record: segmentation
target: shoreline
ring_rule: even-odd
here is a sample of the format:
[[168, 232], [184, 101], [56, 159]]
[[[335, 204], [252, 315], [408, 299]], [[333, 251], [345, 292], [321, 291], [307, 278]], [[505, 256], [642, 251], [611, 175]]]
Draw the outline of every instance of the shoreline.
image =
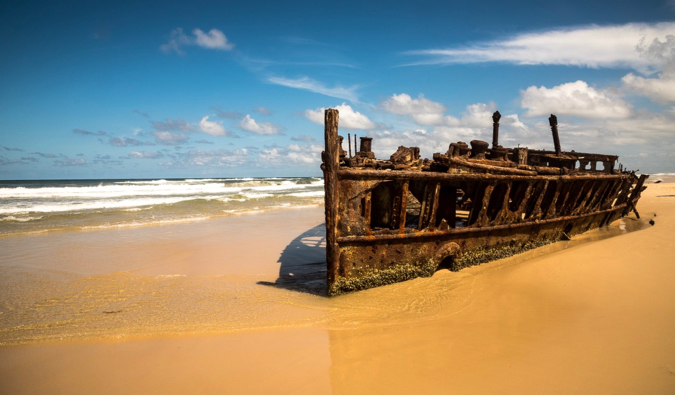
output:
[[83, 232], [116, 229], [129, 229], [159, 226], [168, 226], [227, 218], [235, 216], [264, 214], [273, 211], [282, 210], [305, 209], [315, 207], [323, 207], [322, 203], [311, 204], [292, 206], [277, 206], [264, 209], [260, 209], [244, 211], [223, 212], [222, 214], [202, 217], [192, 218], [171, 219], [154, 222], [140, 223], [127, 223], [108, 225], [82, 226], [77, 226], [49, 229], [34, 230], [21, 232], [9, 233], [0, 233], [0, 239], [12, 237], [18, 237], [50, 234], [68, 232]]
[[[172, 393], [202, 391], [239, 393], [267, 391], [302, 393], [443, 392], [451, 387], [457, 393], [541, 393], [597, 392], [604, 393], [673, 393], [675, 385], [675, 286], [675, 266], [671, 262], [675, 227], [675, 183], [649, 184], [638, 207], [644, 220], [655, 219], [655, 226], [614, 237], [558, 243], [553, 251], [544, 248], [456, 272], [440, 271], [432, 276], [328, 299], [300, 289], [325, 274], [316, 263], [322, 258], [323, 207], [278, 211], [190, 224], [43, 235], [44, 245], [13, 243], [14, 255], [0, 248], [2, 267], [13, 293], [3, 289], [2, 301], [24, 295], [26, 308], [38, 309], [22, 317], [67, 318], [65, 325], [87, 325], [130, 335], [116, 340], [110, 337], [0, 346], [0, 388], [12, 393], [51, 392], [55, 393], [124, 392]], [[164, 328], [168, 331], [135, 338], [128, 328], [150, 331]], [[20, 282], [43, 285], [41, 289], [16, 287]], [[169, 333], [169, 329], [191, 327], [196, 330]], [[25, 276], [28, 271], [41, 273], [40, 280]], [[0, 321], [7, 324], [6, 301]], [[0, 239], [0, 247], [5, 247], [10, 239]], [[49, 255], [51, 262], [35, 261]], [[239, 328], [224, 330], [230, 324]]]

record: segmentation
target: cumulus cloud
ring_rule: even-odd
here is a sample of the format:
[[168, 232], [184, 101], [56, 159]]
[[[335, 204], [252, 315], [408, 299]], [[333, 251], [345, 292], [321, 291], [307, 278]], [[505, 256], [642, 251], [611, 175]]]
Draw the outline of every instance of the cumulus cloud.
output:
[[149, 114], [148, 114], [144, 112], [139, 111], [138, 109], [134, 109], [132, 112], [140, 115], [146, 118], [149, 118]]
[[461, 118], [458, 122], [456, 121], [451, 122], [448, 124], [453, 124], [471, 127], [483, 127], [481, 128], [492, 127], [493, 121], [492, 116], [497, 107], [495, 103], [492, 102], [488, 103], [477, 103], [469, 105], [463, 113]]
[[649, 74], [662, 69], [664, 61], [655, 56], [645, 56], [645, 44], [657, 39], [664, 39], [675, 32], [675, 23], [671, 22], [649, 24], [641, 23], [632, 23], [621, 25], [599, 26], [595, 25], [555, 29], [530, 33], [523, 33], [508, 38], [458, 47], [412, 51], [407, 53], [413, 55], [421, 55], [425, 58], [413, 63], [413, 65], [432, 64], [447, 64], [493, 62], [504, 62], [522, 65], [562, 65], [598, 68], [602, 67], [613, 68], [631, 68], [645, 74]]
[[211, 29], [208, 33], [204, 33], [201, 29], [194, 29], [192, 33], [195, 37], [194, 41], [195, 45], [206, 48], [213, 49], [229, 50], [233, 49], [234, 45], [228, 41], [226, 37], [222, 31], [215, 29]]
[[268, 165], [286, 165], [290, 164], [303, 165], [316, 165], [320, 163], [320, 155], [323, 148], [322, 146], [317, 144], [309, 145], [290, 144], [284, 147], [273, 145], [275, 146], [266, 147], [258, 153], [258, 159], [259, 161]]
[[279, 127], [268, 122], [258, 122], [248, 114], [240, 121], [240, 127], [244, 130], [254, 133], [264, 135], [273, 135], [279, 133]]
[[228, 41], [223, 32], [217, 29], [211, 29], [207, 34], [200, 29], [194, 29], [192, 32], [192, 36], [189, 36], [184, 33], [182, 28], [177, 28], [172, 31], [168, 42], [160, 46], [160, 48], [163, 52], [168, 53], [174, 52], [180, 55], [184, 55], [185, 53], [183, 47], [194, 45], [210, 49], [231, 50], [235, 45]]
[[629, 73], [621, 79], [626, 88], [640, 95], [645, 96], [658, 103], [665, 104], [675, 102], [675, 75], [661, 75], [657, 78], [646, 78]]
[[201, 131], [210, 135], [215, 136], [227, 136], [228, 134], [221, 122], [211, 121], [208, 120], [209, 116], [204, 116], [199, 123], [199, 127]]
[[327, 87], [321, 83], [307, 77], [303, 77], [296, 79], [290, 79], [282, 77], [269, 77], [266, 82], [296, 89], [305, 90], [325, 95], [331, 97], [348, 100], [352, 102], [358, 102], [358, 96], [356, 92], [359, 86], [344, 87], [340, 86], [336, 86], [332, 88]]
[[[477, 103], [468, 105], [458, 118], [440, 112], [442, 122], [434, 125], [422, 125], [416, 129], [400, 131], [391, 129], [370, 131], [367, 136], [374, 137], [373, 150], [379, 158], [388, 158], [400, 145], [420, 147], [422, 157], [431, 158], [435, 152], [445, 153], [452, 142], [463, 141], [468, 143], [472, 140], [492, 141], [492, 114], [497, 108], [496, 103]], [[500, 128], [500, 144], [506, 146], [515, 146], [519, 144], [527, 144], [532, 148], [541, 148], [545, 147], [547, 133], [542, 134], [542, 139], [527, 125], [521, 121], [517, 114], [506, 114], [501, 117]], [[411, 117], [419, 113], [408, 111], [406, 115]], [[401, 109], [400, 113], [406, 113]]]
[[665, 104], [675, 102], [675, 35], [668, 35], [663, 42], [656, 37], [649, 45], [645, 44], [637, 48], [643, 53], [643, 56], [654, 59], [664, 64], [663, 71], [655, 78], [646, 78], [629, 73], [621, 79], [627, 89], [633, 92], [647, 97], [653, 101], [658, 103]]
[[423, 94], [419, 94], [417, 98], [413, 98], [409, 95], [405, 93], [395, 94], [378, 104], [380, 108], [389, 113], [400, 115], [408, 116], [416, 123], [421, 126], [434, 126], [439, 128], [488, 127], [492, 126], [492, 114], [497, 108], [495, 103], [479, 103], [468, 105], [460, 118], [445, 114], [446, 108], [443, 104], [426, 99]]
[[[361, 113], [353, 110], [351, 106], [350, 106], [345, 103], [342, 104], [335, 107], [339, 112], [339, 123], [341, 128], [350, 129], [358, 129], [363, 130], [376, 128], [376, 125], [368, 117]], [[304, 116], [316, 124], [323, 125], [324, 123], [324, 113], [326, 108], [322, 107], [314, 110], [306, 109]]]
[[551, 113], [559, 115], [569, 115], [584, 118], [625, 118], [630, 116], [632, 112], [631, 106], [623, 100], [605, 91], [597, 90], [581, 80], [574, 82], [568, 83], [549, 88], [532, 86], [521, 92], [521, 107], [528, 109], [525, 115], [530, 117], [539, 116], [546, 116]]
[[244, 148], [233, 150], [222, 149], [214, 150], [198, 150], [194, 149], [184, 153], [177, 153], [168, 155], [169, 160], [159, 163], [159, 165], [166, 167], [212, 166], [213, 167], [237, 167], [247, 165], [251, 159], [249, 154], [249, 150]]
[[407, 115], [412, 117], [414, 121], [421, 125], [434, 125], [443, 123], [443, 115], [446, 109], [441, 103], [435, 102], [425, 98], [423, 94], [419, 94], [417, 98], [413, 99], [410, 95], [403, 93], [398, 95], [394, 94], [386, 100], [380, 103], [379, 106], [386, 111], [393, 114], [403, 115]]
[[157, 144], [174, 146], [186, 143], [188, 141], [188, 137], [183, 134], [175, 134], [170, 132], [164, 131], [157, 131], [152, 133], [153, 136], [155, 136], [155, 141]]

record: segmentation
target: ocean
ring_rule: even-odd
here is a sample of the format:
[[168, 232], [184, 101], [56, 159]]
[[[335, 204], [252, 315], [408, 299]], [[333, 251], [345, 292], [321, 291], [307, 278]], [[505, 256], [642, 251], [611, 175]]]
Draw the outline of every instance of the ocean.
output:
[[215, 217], [323, 204], [323, 179], [311, 177], [292, 177], [288, 178], [157, 179], [0, 181], [0, 237], [14, 235], [67, 230], [82, 230], [151, 225], [204, 220]]

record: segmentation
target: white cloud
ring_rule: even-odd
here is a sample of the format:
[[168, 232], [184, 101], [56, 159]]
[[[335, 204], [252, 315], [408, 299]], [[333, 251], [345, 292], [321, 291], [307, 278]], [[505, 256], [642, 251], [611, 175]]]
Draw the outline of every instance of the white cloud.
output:
[[204, 116], [199, 123], [200, 130], [203, 132], [213, 136], [227, 136], [228, 134], [221, 122], [211, 121], [208, 120], [209, 116]]
[[358, 97], [356, 93], [358, 86], [345, 87], [339, 86], [328, 88], [321, 83], [307, 77], [303, 77], [298, 79], [291, 79], [280, 77], [270, 77], [266, 81], [273, 84], [294, 88], [297, 89], [306, 90], [332, 97], [348, 100], [354, 102], [358, 102]]
[[230, 50], [235, 46], [229, 42], [223, 32], [219, 30], [215, 29], [211, 29], [208, 33], [204, 33], [201, 29], [194, 29], [192, 33], [195, 37], [194, 41], [195, 45], [206, 48], [213, 49]]
[[568, 115], [586, 118], [625, 118], [630, 116], [632, 112], [631, 106], [620, 98], [614, 96], [606, 92], [589, 87], [587, 82], [579, 81], [568, 83], [549, 88], [532, 86], [521, 92], [521, 107], [528, 109], [526, 116], [532, 117], [537, 116], [546, 116], [550, 114]]
[[418, 98], [413, 99], [410, 95], [403, 93], [398, 95], [394, 94], [386, 100], [378, 104], [385, 110], [390, 113], [401, 115], [408, 115], [412, 117], [414, 121], [421, 125], [436, 125], [444, 122], [443, 112], [447, 109], [441, 103], [435, 102], [425, 98], [423, 94], [419, 94]]
[[645, 78], [629, 73], [621, 79], [625, 87], [638, 94], [645, 96], [658, 103], [665, 104], [675, 102], [675, 80], [674, 76], [666, 75], [661, 75], [657, 78]]
[[169, 42], [160, 46], [161, 50], [166, 53], [174, 52], [180, 55], [184, 55], [185, 53], [181, 48], [181, 47], [192, 44], [189, 37], [185, 35], [182, 28], [176, 28], [171, 33]]
[[182, 144], [188, 142], [188, 137], [183, 134], [175, 134], [170, 132], [164, 131], [157, 131], [152, 133], [153, 136], [155, 136], [155, 143], [163, 145], [171, 145], [173, 146]]
[[240, 127], [245, 130], [254, 133], [264, 135], [270, 135], [279, 134], [279, 127], [268, 122], [258, 122], [247, 114], [244, 118], [240, 123]]
[[112, 137], [108, 140], [108, 144], [118, 147], [134, 146], [147, 145], [154, 145], [154, 143], [147, 141], [144, 142], [136, 139], [125, 137], [117, 138], [119, 137]]
[[260, 161], [269, 165], [288, 165], [289, 163], [301, 165], [316, 165], [320, 163], [320, 154], [323, 148], [322, 146], [317, 144], [309, 145], [290, 144], [285, 147], [275, 146], [266, 148], [259, 152], [258, 157]]
[[[343, 102], [342, 104], [335, 107], [339, 113], [339, 124], [340, 128], [351, 129], [359, 129], [363, 130], [376, 128], [376, 125], [368, 117], [361, 113], [353, 110], [350, 106]], [[305, 117], [311, 121], [320, 125], [324, 125], [324, 113], [326, 109], [322, 107], [315, 110], [311, 110], [309, 109], [305, 111]]]
[[168, 155], [170, 160], [164, 162], [160, 162], [159, 165], [166, 167], [212, 166], [217, 167], [232, 167], [247, 166], [250, 162], [249, 151], [245, 148], [233, 150], [220, 149], [216, 150], [196, 150], [194, 149], [184, 153], [174, 153]]
[[[460, 141], [468, 143], [472, 140], [492, 141], [492, 114], [497, 108], [496, 103], [477, 103], [467, 106], [459, 118], [442, 114], [442, 124], [430, 125], [430, 129], [420, 128], [404, 131], [389, 130], [368, 132], [369, 137], [374, 137], [373, 149], [378, 158], [388, 158], [401, 145], [412, 147], [419, 147], [423, 157], [430, 159], [435, 152], [445, 153], [448, 149], [450, 143]], [[536, 133], [527, 125], [521, 121], [517, 114], [507, 114], [501, 116], [499, 141], [501, 145], [514, 147], [520, 144], [534, 148], [548, 148], [548, 132]]]
[[603, 67], [616, 68], [632, 68], [643, 73], [652, 73], [663, 68], [664, 60], [649, 54], [645, 43], [650, 43], [657, 39], [667, 40], [667, 36], [675, 34], [675, 22], [665, 22], [656, 24], [633, 23], [621, 25], [601, 26], [594, 25], [519, 34], [509, 38], [460, 47], [412, 51], [408, 54], [428, 56], [428, 58], [412, 64], [445, 64], [495, 62], [504, 62], [522, 65], [561, 65], [597, 68]]
[[664, 64], [663, 71], [655, 78], [644, 78], [630, 73], [622, 78], [622, 82], [627, 89], [635, 93], [645, 96], [658, 103], [665, 104], [675, 102], [675, 36], [669, 34], [663, 42], [656, 37], [648, 46], [644, 45], [640, 48], [644, 56], [658, 60]]
[[405, 93], [393, 95], [383, 102], [379, 103], [379, 107], [390, 113], [409, 116], [416, 123], [421, 126], [432, 126], [450, 128], [456, 128], [491, 127], [492, 123], [492, 114], [496, 109], [495, 103], [478, 103], [467, 106], [465, 110], [460, 118], [445, 114], [446, 108], [443, 104], [426, 99], [423, 94], [419, 94], [418, 98], [413, 99], [411, 96]]
[[496, 104], [491, 102], [487, 104], [483, 103], [477, 103], [468, 106], [461, 119], [459, 125], [471, 127], [492, 127], [493, 122], [492, 115], [497, 108]]
[[163, 52], [168, 53], [174, 52], [180, 55], [184, 55], [185, 53], [182, 47], [194, 45], [210, 49], [231, 50], [235, 45], [229, 42], [223, 32], [217, 29], [211, 29], [208, 33], [204, 33], [201, 29], [194, 29], [192, 32], [193, 36], [191, 37], [185, 34], [182, 28], [176, 28], [171, 33], [169, 41], [165, 44], [161, 45], [160, 48]]
[[128, 156], [120, 158], [127, 159], [155, 159], [160, 158], [164, 156], [161, 152], [157, 152], [137, 151], [131, 151]]

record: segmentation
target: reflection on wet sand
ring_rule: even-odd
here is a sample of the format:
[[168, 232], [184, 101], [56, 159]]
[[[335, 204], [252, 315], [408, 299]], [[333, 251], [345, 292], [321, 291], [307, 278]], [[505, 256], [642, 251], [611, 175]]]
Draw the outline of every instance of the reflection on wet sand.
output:
[[[331, 381], [333, 393], [543, 393], [671, 393], [675, 388], [675, 346], [668, 333], [675, 328], [675, 287], [675, 271], [666, 251], [656, 252], [645, 248], [646, 240], [655, 242], [656, 232], [625, 234], [633, 230], [650, 228], [649, 222], [627, 219], [606, 228], [506, 259], [454, 273], [440, 270], [433, 277], [366, 291], [358, 295], [370, 294], [351, 304], [355, 312], [370, 308], [372, 314], [354, 318], [354, 326], [330, 329]], [[645, 260], [645, 251], [652, 259]], [[653, 213], [643, 217], [653, 218]]]

